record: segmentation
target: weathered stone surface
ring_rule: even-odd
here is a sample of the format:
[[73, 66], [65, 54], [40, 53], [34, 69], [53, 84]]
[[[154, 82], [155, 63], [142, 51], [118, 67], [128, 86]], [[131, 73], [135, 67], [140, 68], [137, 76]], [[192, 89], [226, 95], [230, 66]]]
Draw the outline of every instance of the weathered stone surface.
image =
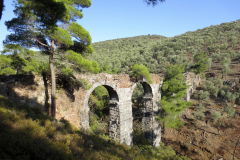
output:
[[[142, 127], [145, 131], [145, 135], [150, 140], [152, 145], [158, 147], [161, 140], [161, 128], [156, 118], [160, 108], [159, 101], [161, 98], [162, 77], [155, 74], [151, 74], [153, 84], [148, 84], [145, 79], [140, 80], [137, 82], [133, 82], [127, 74], [112, 75], [105, 73], [101, 73], [99, 74], [83, 74], [75, 75], [77, 79], [85, 79], [91, 86], [90, 90], [85, 90], [82, 88], [75, 90], [71, 96], [75, 98], [71, 99], [65, 92], [59, 92], [56, 94], [57, 98], [56, 103], [56, 118], [59, 119], [63, 118], [70, 121], [73, 124], [79, 128], [89, 129], [89, 109], [88, 104], [89, 96], [96, 87], [103, 86], [108, 90], [110, 97], [109, 106], [110, 104], [110, 109], [109, 136], [113, 139], [119, 139], [121, 143], [125, 143], [128, 145], [133, 145], [133, 127], [132, 106], [132, 102], [131, 100], [133, 92], [138, 83], [141, 83], [144, 89], [144, 103]], [[26, 103], [33, 107], [39, 107], [44, 112], [50, 113], [49, 109], [50, 101], [50, 96], [51, 90], [50, 85], [46, 86], [43, 77], [38, 75], [15, 75], [13, 76], [0, 76], [0, 93], [17, 103]], [[187, 92], [186, 100], [190, 100], [190, 96], [201, 81], [200, 77], [199, 77], [193, 73], [185, 73], [186, 78], [190, 87]]]

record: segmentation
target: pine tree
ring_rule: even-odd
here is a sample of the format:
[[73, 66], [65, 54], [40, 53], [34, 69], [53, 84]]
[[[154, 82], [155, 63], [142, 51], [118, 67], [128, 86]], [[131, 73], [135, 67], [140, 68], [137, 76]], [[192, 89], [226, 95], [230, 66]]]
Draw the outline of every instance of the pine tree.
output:
[[202, 52], [199, 52], [201, 53], [195, 55], [194, 58], [194, 60], [196, 63], [194, 67], [193, 66], [195, 73], [200, 74], [198, 73], [203, 73], [207, 70], [208, 66], [207, 64], [208, 58], [206, 54]]
[[189, 86], [184, 81], [185, 77], [182, 73], [184, 72], [184, 66], [180, 65], [170, 65], [168, 66], [167, 67], [167, 72], [164, 78], [163, 84], [162, 87], [162, 100], [160, 101], [161, 107], [160, 115], [159, 115], [158, 119], [163, 123], [165, 127], [170, 128], [177, 128], [182, 125], [184, 124], [181, 120], [180, 122], [179, 116], [181, 113], [183, 111], [191, 105], [192, 105], [192, 102], [181, 101], [183, 100], [180, 100], [186, 96], [187, 87], [188, 88]]
[[[82, 56], [76, 52], [79, 45], [82, 46], [83, 52], [91, 53], [93, 50], [91, 46], [91, 38], [88, 32], [80, 25], [75, 22], [78, 19], [82, 18], [83, 16], [81, 8], [91, 7], [91, 0], [84, 0], [80, 1], [76, 0], [49, 0], [45, 1], [33, 0], [29, 1], [21, 0], [17, 0], [15, 4], [15, 8], [14, 13], [18, 17], [6, 22], [5, 23], [8, 29], [14, 32], [6, 37], [4, 44], [18, 44], [24, 48], [28, 48], [35, 47], [43, 51], [49, 55], [49, 62], [51, 73], [52, 88], [51, 99], [51, 113], [52, 117], [55, 117], [55, 110], [56, 106], [55, 97], [56, 87], [55, 72], [55, 68], [53, 62], [54, 56], [56, 53], [56, 48], [61, 54], [62, 60], [67, 59], [73, 63], [71, 64], [76, 64], [88, 70], [98, 72], [98, 67], [96, 62], [93, 63], [82, 58]], [[74, 43], [71, 38], [73, 37], [79, 41]], [[67, 64], [62, 63], [58, 66], [63, 66]], [[66, 51], [70, 49], [73, 50]]]
[[150, 74], [146, 66], [142, 65], [135, 64], [135, 65], [131, 67], [132, 71], [130, 74], [130, 76], [132, 76], [136, 78], [136, 82], [137, 81], [140, 79], [145, 78], [148, 82], [149, 83], [151, 84], [152, 82]]
[[[1, 51], [3, 59], [2, 58], [0, 68], [2, 68], [0, 74], [8, 75], [13, 74], [27, 74], [33, 72], [31, 71], [37, 72], [39, 67], [39, 63], [35, 60], [33, 60], [30, 56], [34, 55], [34, 52], [26, 48], [24, 50], [20, 45], [16, 44], [10, 44], [4, 46], [4, 49], [5, 50]], [[8, 71], [9, 73], [6, 72]]]

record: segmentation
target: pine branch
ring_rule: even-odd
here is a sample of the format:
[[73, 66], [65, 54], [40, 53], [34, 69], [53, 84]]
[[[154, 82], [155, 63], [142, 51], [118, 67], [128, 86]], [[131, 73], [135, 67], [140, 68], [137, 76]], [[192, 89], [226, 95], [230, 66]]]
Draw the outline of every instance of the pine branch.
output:
[[59, 65], [54, 67], [55, 68], [57, 68], [58, 67], [66, 64], [71, 65], [76, 65], [72, 63], [63, 63]]

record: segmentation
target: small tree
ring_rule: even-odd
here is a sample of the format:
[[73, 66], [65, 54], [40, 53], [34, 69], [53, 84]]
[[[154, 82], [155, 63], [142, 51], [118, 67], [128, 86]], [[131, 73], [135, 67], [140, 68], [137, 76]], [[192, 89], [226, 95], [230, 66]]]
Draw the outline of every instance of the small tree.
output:
[[158, 118], [164, 125], [165, 127], [172, 128], [177, 128], [182, 125], [184, 124], [181, 120], [180, 122], [179, 116], [181, 113], [183, 111], [191, 105], [192, 105], [192, 102], [190, 102], [182, 101], [181, 99], [186, 96], [186, 92], [188, 87], [189, 87], [184, 80], [185, 78], [183, 74], [184, 70], [185, 67], [181, 65], [171, 65], [167, 66], [167, 72], [164, 78], [162, 89], [162, 99], [160, 102], [161, 106], [161, 110], [160, 114]]
[[225, 95], [226, 94], [224, 90], [222, 90], [221, 89], [220, 94], [223, 99]]
[[225, 109], [226, 112], [228, 113], [229, 117], [233, 117], [236, 111], [232, 106], [231, 103], [225, 102], [227, 103], [227, 107]]
[[151, 84], [152, 82], [150, 74], [146, 66], [142, 65], [135, 64], [135, 65], [131, 67], [132, 71], [130, 74], [130, 76], [131, 76], [135, 77], [137, 81], [140, 79], [145, 78], [148, 82], [149, 83]]
[[[7, 70], [11, 72], [8, 74], [22, 74], [29, 73], [33, 71], [37, 72], [38, 68], [39, 68], [39, 64], [37, 61], [30, 58], [30, 55], [34, 55], [34, 52], [28, 49], [23, 49], [20, 45], [16, 44], [10, 44], [4, 46], [4, 50], [2, 51], [1, 51], [3, 59], [2, 61], [2, 65], [4, 72]], [[15, 72], [11, 71], [14, 70], [15, 70]], [[6, 68], [4, 67], [8, 67], [8, 69]]]
[[213, 117], [213, 122], [214, 124], [219, 120], [217, 119], [221, 118], [221, 113], [217, 111], [214, 111], [212, 115]]
[[211, 91], [213, 95], [217, 98], [220, 88], [216, 86], [212, 88]]
[[204, 120], [203, 119], [205, 118], [205, 114], [203, 113], [205, 110], [205, 106], [201, 103], [200, 102], [198, 109], [194, 114], [194, 116], [198, 119]]
[[227, 64], [228, 66], [231, 62], [231, 59], [226, 57], [224, 57], [221, 63], [223, 64], [221, 65]]
[[202, 102], [204, 100], [208, 100], [209, 98], [209, 92], [207, 91], [200, 90], [198, 94], [199, 98], [201, 101]]
[[195, 55], [194, 58], [194, 60], [196, 63], [193, 68], [194, 68], [194, 72], [198, 74], [200, 73], [204, 73], [207, 69], [208, 67], [207, 63], [208, 59], [207, 54], [206, 54], [202, 52], [199, 52], [201, 53]]
[[225, 77], [230, 73], [233, 71], [229, 68], [229, 65], [225, 63], [222, 68], [222, 79], [225, 75]]
[[208, 68], [208, 72], [209, 71], [212, 65], [212, 60], [213, 62], [212, 58], [209, 58], [206, 63], [207, 63]]

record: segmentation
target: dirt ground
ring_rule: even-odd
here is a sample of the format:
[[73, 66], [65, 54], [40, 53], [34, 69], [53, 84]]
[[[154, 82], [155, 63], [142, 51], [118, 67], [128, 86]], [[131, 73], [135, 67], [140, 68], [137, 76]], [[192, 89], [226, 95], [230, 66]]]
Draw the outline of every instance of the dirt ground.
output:
[[[180, 155], [186, 155], [194, 160], [228, 160], [232, 159], [236, 160], [240, 159], [240, 101], [239, 97], [233, 105], [236, 112], [233, 118], [228, 116], [227, 112], [224, 112], [224, 108], [227, 104], [226, 105], [225, 99], [221, 99], [220, 97], [215, 98], [214, 96], [210, 96], [209, 100], [202, 102], [206, 108], [205, 113], [204, 111], [205, 118], [201, 120], [197, 120], [194, 115], [199, 105], [198, 94], [199, 90], [201, 90], [201, 85], [195, 91], [191, 97], [190, 101], [195, 103], [188, 109], [184, 111], [181, 117], [182, 121], [185, 122], [185, 125], [176, 130], [174, 129], [168, 129], [166, 128], [162, 134], [162, 141], [166, 144], [172, 146], [176, 152]], [[231, 63], [230, 67], [233, 71], [226, 77], [222, 77], [221, 70], [222, 70], [220, 62], [215, 62], [212, 67], [209, 71], [205, 72], [206, 77], [218, 77], [226, 81], [236, 81], [236, 83], [229, 86], [229, 90], [233, 92], [240, 89], [240, 82], [239, 84], [240, 76], [240, 68], [239, 59], [234, 59]], [[217, 111], [221, 112], [222, 116], [216, 123], [213, 123], [212, 112]]]

